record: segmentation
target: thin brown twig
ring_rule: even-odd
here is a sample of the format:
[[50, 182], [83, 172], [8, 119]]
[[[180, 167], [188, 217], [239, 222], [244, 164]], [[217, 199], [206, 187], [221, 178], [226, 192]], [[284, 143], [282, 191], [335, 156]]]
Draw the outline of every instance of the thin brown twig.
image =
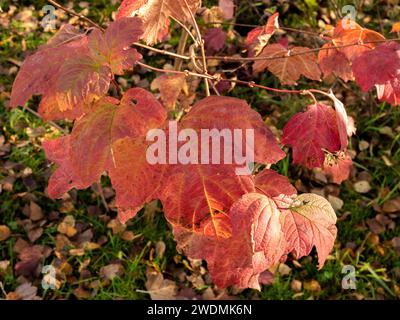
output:
[[183, 23], [171, 15], [169, 16], [180, 25], [192, 39], [196, 44], [197, 41], [196, 39], [188, 27]]
[[[210, 22], [205, 24], [206, 25], [230, 25], [242, 27], [255, 28], [260, 27], [260, 25], [246, 24], [231, 22]], [[319, 33], [305, 30], [279, 26], [279, 29], [286, 30], [284, 31], [289, 31], [299, 33], [307, 34], [317, 36], [319, 36]]]
[[[206, 57], [204, 47], [204, 42], [202, 38], [200, 30], [194, 15], [190, 8], [189, 4], [188, 4], [187, 0], [184, 0], [186, 7], [189, 12], [193, 25], [196, 35], [198, 41], [197, 42], [200, 48], [201, 55], [203, 67], [203, 71], [206, 75], [208, 74]], [[210, 96], [210, 92], [209, 85], [207, 78], [204, 81], [205, 86], [206, 96]]]
[[[247, 86], [251, 88], [255, 87], [278, 93], [293, 94], [303, 94], [301, 95], [315, 93], [323, 95], [328, 97], [332, 99], [331, 95], [323, 91], [316, 89], [302, 89], [298, 90], [284, 89], [278, 89], [254, 83], [256, 82], [250, 81], [250, 82], [237, 79], [222, 79], [222, 78], [218, 80], [220, 81], [224, 81], [238, 84]], [[313, 97], [313, 98], [315, 102], [315, 98]]]
[[216, 95], [219, 96], [221, 95], [217, 88], [216, 87], [213, 81], [209, 79], [207, 79], [207, 80], [211, 86]]
[[370, 41], [366, 41], [362, 43], [354, 43], [342, 45], [338, 45], [327, 47], [322, 47], [306, 50], [296, 53], [288, 55], [264, 57], [265, 56], [249, 57], [240, 57], [218, 56], [206, 56], [206, 59], [220, 60], [225, 61], [233, 61], [240, 62], [247, 61], [270, 60], [284, 59], [286, 58], [312, 53], [318, 52], [323, 50], [327, 50], [338, 49], [348, 47], [368, 44], [373, 43], [381, 43], [393, 41], [400, 41], [400, 38], [394, 38], [390, 39], [386, 39]]
[[188, 56], [184, 55], [167, 51], [167, 50], [158, 49], [138, 42], [133, 43], [134, 46], [140, 47], [156, 52], [164, 55], [168, 55], [173, 57], [185, 60], [189, 60], [191, 58]]
[[234, 83], [241, 85], [247, 86], [251, 88], [255, 87], [256, 88], [264, 89], [270, 91], [278, 93], [301, 94], [317, 93], [330, 97], [330, 95], [323, 91], [315, 89], [303, 89], [299, 90], [285, 89], [279, 89], [266, 86], [258, 84], [252, 81], [246, 81], [238, 79], [223, 79], [220, 74], [211, 75], [207, 74], [203, 74], [189, 71], [188, 70], [182, 71], [162, 69], [158, 68], [139, 62], [137, 64], [145, 68], [156, 71], [164, 73], [183, 74], [187, 76], [194, 76], [217, 82], [222, 81]]
[[217, 78], [214, 76], [207, 74], [202, 74], [194, 72], [187, 70], [182, 71], [176, 70], [174, 70], [162, 69], [145, 64], [141, 62], [136, 62], [136, 64], [148, 69], [159, 72], [164, 73], [182, 74], [186, 76], [194, 76], [198, 77], [212, 80], [216, 80]]
[[56, 7], [74, 16], [78, 17], [83, 20], [94, 26], [99, 29], [103, 31], [104, 31], [104, 28], [103, 28], [95, 22], [87, 17], [83, 15], [78, 13], [71, 9], [69, 9], [65, 7], [53, 0], [46, 0], [50, 3]]
[[116, 80], [115, 79], [114, 77], [111, 81], [111, 82], [115, 88], [117, 92], [118, 97], [119, 99], [121, 98], [123, 94], [122, 95], [122, 90], [120, 86]]

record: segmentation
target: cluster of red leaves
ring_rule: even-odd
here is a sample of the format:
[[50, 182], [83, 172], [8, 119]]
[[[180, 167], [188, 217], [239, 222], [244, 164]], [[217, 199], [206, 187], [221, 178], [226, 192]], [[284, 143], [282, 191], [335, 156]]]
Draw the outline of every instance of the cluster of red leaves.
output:
[[[146, 134], [150, 129], [163, 128], [168, 137], [167, 111], [150, 92], [139, 88], [128, 89], [120, 100], [107, 96], [110, 83], [114, 78], [133, 66], [140, 56], [130, 45], [141, 38], [150, 45], [167, 34], [169, 17], [188, 22], [201, 3], [197, 0], [124, 0], [116, 17], [119, 18], [103, 32], [95, 28], [89, 35], [80, 33], [70, 25], [66, 25], [44, 46], [24, 62], [14, 84], [11, 99], [11, 106], [24, 105], [33, 94], [42, 94], [39, 112], [45, 119], [76, 119], [71, 134], [43, 143], [47, 158], [58, 165], [49, 182], [48, 194], [52, 197], [59, 197], [72, 188], [85, 188], [98, 181], [105, 171], [110, 177], [116, 193], [120, 221], [124, 222], [133, 217], [145, 204], [154, 199], [161, 199], [167, 220], [171, 223], [178, 247], [191, 257], [205, 259], [216, 285], [259, 288], [259, 274], [293, 253], [298, 257], [309, 254], [314, 245], [317, 250], [321, 268], [333, 246], [336, 235], [336, 216], [330, 204], [322, 197], [311, 194], [298, 195], [286, 178], [267, 168], [256, 175], [237, 175], [233, 164], [150, 164], [146, 158], [147, 143]], [[301, 53], [309, 48], [299, 47], [290, 48], [281, 44], [265, 45], [278, 26], [276, 13], [265, 26], [250, 32], [246, 42], [250, 56], [267, 57], [254, 63], [254, 71], [261, 72], [267, 69], [277, 76], [283, 84], [295, 84], [301, 75], [314, 80], [320, 79], [320, 67], [325, 74], [333, 72], [347, 80], [354, 76], [364, 91], [376, 85], [380, 98], [397, 103], [399, 90], [399, 65], [398, 44], [392, 43], [376, 46], [372, 44], [351, 49], [346, 47], [321, 51], [318, 64], [314, 53]], [[338, 183], [347, 177], [351, 162], [347, 152], [347, 136], [354, 132], [343, 105], [331, 94], [336, 108], [320, 103], [310, 105], [306, 112], [295, 115], [283, 129], [282, 143], [292, 146], [294, 161], [310, 168], [323, 166]], [[179, 129], [191, 129], [197, 132], [203, 129], [252, 129], [255, 133], [255, 162], [268, 165], [275, 163], [285, 156], [277, 141], [260, 117], [245, 101], [233, 98], [213, 96], [198, 101], [179, 122]], [[331, 45], [382, 38], [378, 33], [358, 27], [349, 31], [339, 26], [335, 30]], [[153, 85], [159, 89], [168, 108], [172, 108], [179, 91], [170, 92], [164, 82], [160, 80]], [[385, 68], [377, 67], [378, 58], [383, 55]], [[165, 79], [174, 82], [184, 80], [179, 76]], [[373, 69], [374, 77], [366, 77]]]
[[[364, 28], [353, 22], [351, 26], [347, 25], [345, 20], [339, 22], [334, 30], [331, 41], [322, 47], [326, 50], [321, 50], [318, 57], [318, 61], [325, 76], [334, 73], [345, 81], [354, 79], [363, 91], [367, 91], [376, 86], [378, 98], [391, 104], [396, 105], [400, 104], [400, 45], [393, 41], [380, 43], [385, 39], [384, 36], [372, 30]], [[356, 46], [351, 46], [351, 44], [360, 44]]]

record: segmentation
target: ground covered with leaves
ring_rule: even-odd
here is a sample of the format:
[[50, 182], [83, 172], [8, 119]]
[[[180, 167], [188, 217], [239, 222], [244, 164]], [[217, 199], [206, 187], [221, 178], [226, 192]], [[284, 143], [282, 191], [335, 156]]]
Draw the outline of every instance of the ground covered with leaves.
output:
[[[395, 299], [400, 297], [400, 195], [400, 110], [383, 103], [379, 104], [372, 93], [362, 94], [354, 84], [346, 84], [335, 78], [324, 82], [326, 89], [333, 88], [356, 122], [357, 132], [350, 141], [350, 149], [354, 164], [350, 179], [341, 185], [334, 184], [319, 170], [311, 170], [289, 165], [289, 156], [272, 167], [288, 177], [300, 192], [312, 192], [322, 195], [330, 201], [338, 216], [338, 235], [335, 246], [324, 267], [318, 271], [316, 254], [297, 260], [290, 256], [286, 263], [264, 273], [262, 290], [221, 290], [213, 285], [204, 262], [187, 258], [177, 252], [170, 228], [163, 216], [160, 204], [156, 201], [147, 206], [133, 219], [123, 226], [116, 218], [115, 195], [107, 178], [87, 190], [70, 192], [57, 201], [48, 198], [46, 188], [48, 179], [54, 169], [45, 159], [41, 144], [44, 139], [58, 136], [71, 129], [71, 122], [45, 123], [35, 114], [39, 98], [32, 99], [25, 109], [8, 109], [12, 83], [24, 58], [51, 37], [55, 30], [44, 30], [41, 26], [43, 1], [1, 1], [0, 22], [0, 228], [0, 297], [10, 299], [209, 299]], [[236, 13], [238, 23], [262, 25], [270, 14], [278, 11], [285, 26], [319, 33], [336, 20], [340, 1], [265, 1], [240, 1]], [[262, 114], [264, 120], [279, 136], [283, 126], [292, 115], [305, 109], [307, 97], [288, 95], [272, 95], [261, 89], [235, 86], [234, 90], [225, 87], [226, 94], [247, 100], [250, 105]], [[363, 25], [387, 35], [394, 21], [400, 17], [400, 9], [395, 1], [358, 1], [358, 18]], [[119, 1], [96, 0], [89, 2], [71, 2], [66, 5], [104, 25], [114, 17]], [[118, 80], [123, 89], [133, 85], [151, 90], [156, 73], [136, 67], [134, 71]], [[225, 25], [227, 34], [226, 44], [215, 53], [229, 55], [250, 29], [245, 26]], [[163, 69], [174, 63], [173, 59], [143, 51], [149, 64]], [[294, 38], [311, 47], [319, 41], [311, 35], [280, 30], [280, 37]], [[345, 266], [353, 266], [356, 273], [356, 289], [344, 289], [342, 283], [343, 277], [347, 275]], [[55, 288], [42, 287], [42, 281], [51, 275], [43, 267], [49, 265], [55, 267], [56, 277]], [[258, 76], [258, 83], [279, 88], [279, 82], [269, 72]], [[160, 49], [169, 49], [180, 42], [179, 29], [173, 27], [168, 44], [159, 45]], [[65, 21], [79, 26], [84, 23], [57, 10], [57, 28]], [[251, 67], [241, 66], [238, 70], [241, 79], [253, 80]], [[224, 69], [236, 69], [238, 64], [225, 64]], [[218, 1], [206, 1], [209, 8]], [[208, 19], [204, 12], [202, 27]]]

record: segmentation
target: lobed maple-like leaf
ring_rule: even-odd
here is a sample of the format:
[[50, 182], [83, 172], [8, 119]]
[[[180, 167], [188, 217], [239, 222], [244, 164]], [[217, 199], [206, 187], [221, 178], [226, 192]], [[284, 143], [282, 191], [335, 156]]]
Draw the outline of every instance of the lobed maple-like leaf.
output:
[[344, 19], [339, 21], [336, 27], [335, 26], [332, 42], [333, 46], [334, 45], [342, 48], [338, 48], [338, 50], [343, 53], [350, 62], [351, 62], [363, 53], [370, 50], [374, 48], [378, 45], [377, 41], [381, 41], [385, 39], [384, 36], [379, 33], [369, 29], [362, 27], [353, 21], [349, 21], [348, 19]]
[[13, 85], [10, 104], [13, 107], [24, 105], [32, 95], [41, 94], [42, 100], [39, 106], [39, 112], [45, 120], [66, 118], [71, 119], [78, 118], [88, 111], [88, 105], [105, 95], [108, 91], [109, 85], [114, 73], [121, 74], [123, 69], [130, 68], [140, 57], [136, 50], [127, 48], [132, 42], [137, 40], [142, 32], [142, 24], [138, 18], [125, 18], [111, 24], [104, 33], [96, 29], [89, 35], [80, 34], [78, 30], [69, 25], [64, 25], [48, 43], [40, 48], [37, 52], [27, 58], [21, 67]]
[[325, 76], [328, 76], [333, 73], [345, 81], [354, 80], [352, 69], [352, 63], [364, 53], [369, 51], [377, 46], [379, 42], [385, 39], [384, 36], [372, 30], [364, 28], [353, 21], [346, 19], [342, 19], [334, 29], [332, 38], [330, 42], [325, 44], [319, 52], [318, 57], [318, 63]]
[[158, 89], [160, 91], [161, 99], [165, 107], [170, 110], [175, 108], [176, 101], [178, 100], [179, 95], [185, 86], [185, 81], [186, 77], [182, 74], [175, 74], [171, 75], [162, 75], [154, 79], [151, 85], [152, 90]]
[[[145, 193], [152, 194], [157, 180], [149, 180], [148, 184], [138, 185], [133, 178], [137, 179], [152, 173], [145, 172], [144, 168], [150, 167], [138, 167], [139, 163], [144, 166], [143, 161], [136, 162], [132, 160], [135, 156], [143, 160], [146, 151], [141, 142], [149, 129], [162, 126], [166, 118], [166, 111], [149, 92], [139, 88], [127, 90], [121, 101], [109, 97], [101, 99], [91, 106], [91, 112], [77, 120], [70, 135], [43, 143], [47, 158], [56, 163], [58, 167], [49, 181], [48, 193], [52, 197], [59, 197], [73, 187], [83, 189], [98, 181], [105, 170], [109, 172], [114, 186], [117, 190], [117, 205], [126, 211], [141, 206], [149, 197]], [[118, 141], [124, 138], [137, 139], [132, 143]], [[131, 192], [127, 201], [126, 189]], [[132, 104], [132, 99], [136, 99], [136, 104]], [[126, 158], [126, 153], [130, 155], [129, 159]], [[126, 179], [127, 174], [131, 179]], [[153, 181], [154, 185], [150, 185]]]
[[[276, 44], [272, 44], [265, 47], [259, 56], [267, 58], [266, 60], [258, 60], [254, 62], [253, 69], [256, 72], [260, 72], [267, 69], [280, 79], [282, 84], [295, 84], [302, 74], [303, 75], [308, 78], [314, 80], [320, 80], [321, 71], [320, 70], [317, 63], [315, 54], [307, 51], [311, 49], [304, 47], [295, 47], [288, 49], [277, 43]], [[275, 59], [267, 59], [269, 58], [277, 58]], [[303, 52], [307, 52], [307, 53], [301, 54]]]
[[337, 233], [336, 222], [337, 218], [335, 213], [329, 202], [324, 198], [315, 194], [301, 194], [289, 205], [288, 209], [281, 210], [283, 214], [281, 218], [282, 229], [286, 239], [286, 253], [293, 252], [297, 258], [308, 255], [311, 251], [313, 246], [317, 248], [319, 266], [321, 269], [324, 264], [328, 255], [332, 249]]
[[[276, 181], [286, 189], [290, 195], [281, 194], [272, 198], [264, 193], [248, 193], [239, 198], [232, 206], [228, 214], [223, 215], [225, 225], [229, 224], [230, 237], [217, 237], [200, 230], [192, 230], [173, 224], [174, 236], [177, 242], [178, 250], [182, 251], [191, 258], [207, 260], [208, 269], [215, 284], [222, 288], [234, 285], [239, 288], [251, 288], [260, 289], [260, 275], [267, 269], [276, 265], [285, 258], [288, 253], [292, 252], [299, 258], [310, 253], [313, 246], [317, 249], [320, 269], [333, 246], [337, 231], [335, 226], [336, 216], [329, 202], [322, 197], [312, 194], [303, 194], [297, 197], [295, 190], [289, 190], [285, 184], [289, 183], [279, 178], [267, 169], [260, 177], [265, 190], [271, 190], [275, 194], [274, 190], [270, 188]], [[272, 177], [271, 181], [268, 177]]]
[[233, 285], [242, 288], [251, 288], [260, 289], [259, 280], [259, 275], [268, 268], [276, 264], [285, 251], [285, 239], [280, 226], [280, 213], [274, 201], [261, 194], [255, 193], [248, 193], [239, 198], [232, 206], [229, 212], [229, 216], [233, 235], [229, 238], [221, 238], [207, 237], [200, 233], [196, 233], [174, 226], [174, 236], [177, 241], [179, 250], [183, 250], [187, 255], [194, 258], [207, 260], [208, 269], [215, 284], [222, 288]]
[[190, 21], [191, 17], [190, 11], [193, 15], [201, 4], [201, 0], [124, 0], [119, 7], [117, 15], [117, 20], [124, 17], [130, 17], [137, 16], [143, 20], [144, 28], [143, 38], [147, 44], [155, 44], [159, 39], [164, 37], [166, 30], [168, 31], [169, 22], [169, 18], [172, 17], [182, 22]]
[[[85, 48], [87, 45], [87, 37], [81, 36], [75, 28], [69, 25], [63, 25], [53, 38], [50, 39], [47, 45], [40, 47], [36, 53], [27, 57], [21, 67], [14, 82], [11, 94], [10, 106], [15, 107], [19, 105], [24, 105], [33, 94], [42, 94], [47, 91], [54, 81], [54, 75], [58, 73], [58, 70], [62, 64], [63, 60], [67, 60], [76, 55], [82, 54], [82, 52], [86, 52]], [[53, 60], [53, 64], [48, 62]]]
[[352, 165], [352, 160], [349, 154], [341, 151], [335, 154], [325, 158], [323, 169], [325, 174], [332, 177], [332, 182], [339, 184], [348, 179], [349, 177]]
[[118, 21], [111, 23], [104, 33], [97, 29], [92, 32], [89, 37], [89, 46], [93, 56], [97, 56], [102, 63], [109, 65], [114, 74], [122, 75], [124, 70], [131, 69], [135, 62], [141, 58], [140, 54], [134, 49], [128, 47], [140, 38], [143, 32], [142, 20], [135, 18], [124, 18], [118, 19]]
[[283, 128], [282, 143], [289, 145], [293, 148], [293, 163], [297, 163], [302, 164], [308, 168], [320, 167], [323, 165], [325, 157], [323, 149], [333, 152], [340, 150], [341, 146], [341, 142], [337, 123], [335, 110], [329, 106], [319, 103], [308, 106], [307, 111], [294, 115]]
[[333, 73], [334, 74], [342, 79], [346, 82], [354, 79], [353, 73], [352, 73], [350, 61], [347, 58], [344, 53], [335, 48], [334, 44], [328, 43], [322, 46], [322, 50], [319, 51], [318, 58], [318, 63], [325, 77], [329, 76]]
[[360, 86], [363, 91], [367, 91], [375, 86], [377, 87], [378, 97], [379, 99], [395, 105], [400, 104], [400, 44], [393, 41], [381, 44], [374, 49], [363, 53], [353, 61], [352, 69], [355, 76], [356, 83]]
[[279, 13], [276, 13], [270, 16], [265, 26], [256, 27], [247, 34], [245, 41], [248, 51], [249, 57], [258, 56], [263, 49], [268, 43], [271, 37], [279, 27], [278, 16], [279, 18]]
[[[220, 164], [213, 163], [213, 153], [209, 151], [209, 164], [204, 164], [200, 158], [206, 152], [200, 143], [195, 148], [199, 152], [196, 159], [198, 164], [182, 164], [170, 165], [166, 173], [160, 197], [167, 217], [171, 223], [176, 224], [188, 229], [195, 230], [203, 229], [205, 224], [211, 223], [215, 226], [207, 230], [220, 238], [227, 234], [227, 230], [219, 230], [214, 218], [215, 214], [227, 212], [232, 204], [243, 194], [254, 191], [253, 181], [250, 175], [237, 175], [237, 166], [232, 160], [231, 164], [225, 162], [224, 154], [220, 158]], [[263, 122], [258, 113], [253, 110], [242, 100], [226, 97], [211, 96], [204, 99], [195, 104], [187, 115], [182, 118], [179, 129], [183, 130], [188, 129], [194, 130], [201, 137], [201, 129], [220, 129], [243, 130], [250, 129], [254, 131], [254, 145], [258, 147], [254, 150], [248, 141], [250, 148], [247, 152], [255, 152], [254, 161], [264, 163], [274, 163], [284, 157], [284, 153], [279, 147], [275, 138]], [[240, 146], [244, 152], [246, 146], [246, 142], [244, 138]], [[240, 145], [234, 145], [234, 140], [229, 142], [233, 150]]]
[[165, 173], [159, 197], [162, 202], [165, 215], [169, 222], [174, 225], [182, 227], [193, 232], [214, 237], [218, 239], [223, 238], [230, 238], [231, 232], [229, 218], [224, 219], [233, 203], [244, 194], [255, 190], [251, 176], [247, 176], [237, 175], [233, 166], [225, 165], [212, 165], [200, 164], [198, 165], [178, 165], [170, 166]]
[[[269, 164], [275, 163], [284, 157], [285, 154], [278, 145], [275, 137], [262, 120], [261, 116], [255, 111], [251, 109], [249, 105], [244, 100], [228, 97], [210, 96], [196, 103], [187, 115], [182, 119], [181, 124], [182, 128], [192, 128], [196, 130], [205, 129], [216, 129], [220, 130], [227, 129], [231, 129], [232, 133], [235, 129], [240, 129], [244, 131], [251, 128], [254, 132], [254, 149], [247, 143], [247, 148], [252, 148], [254, 155], [255, 162]], [[241, 147], [243, 151], [246, 149], [246, 142], [244, 138]]]
[[125, 223], [130, 219], [134, 217], [138, 211], [142, 208], [144, 204], [156, 199], [159, 191], [159, 187], [166, 167], [162, 165], [153, 165], [148, 162], [146, 156], [146, 150], [150, 144], [143, 139], [126, 137], [113, 143], [112, 148], [114, 156], [114, 165], [109, 168], [109, 175], [111, 179], [112, 185], [116, 192], [116, 204], [118, 208], [118, 217], [121, 223]]

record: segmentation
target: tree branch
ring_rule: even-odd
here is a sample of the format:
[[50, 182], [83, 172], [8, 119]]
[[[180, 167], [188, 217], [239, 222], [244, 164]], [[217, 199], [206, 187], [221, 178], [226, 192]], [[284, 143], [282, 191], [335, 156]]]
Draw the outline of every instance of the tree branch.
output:
[[164, 55], [168, 55], [173, 57], [185, 60], [190, 60], [190, 57], [185, 55], [180, 54], [171, 52], [164, 50], [155, 48], [138, 42], [133, 43], [134, 46], [141, 47]]
[[73, 10], [67, 8], [63, 6], [55, 1], [51, 0], [48, 0], [49, 3], [62, 10], [85, 21], [97, 28], [103, 31], [104, 31], [104, 28], [103, 28], [95, 22], [92, 20], [81, 14], [77, 13]]
[[[321, 47], [303, 51], [289, 55], [277, 56], [263, 57], [265, 56], [249, 57], [240, 57], [218, 56], [206, 56], [206, 59], [218, 60], [227, 61], [233, 61], [238, 62], [249, 61], [247, 62], [262, 60], [270, 60], [285, 59], [291, 57], [303, 55], [310, 53], [318, 52], [323, 50], [327, 50], [338, 49], [352, 46], [356, 46], [368, 44], [373, 43], [381, 43], [393, 41], [400, 41], [400, 38], [395, 38], [391, 39], [387, 39], [370, 41], [366, 41], [362, 43], [353, 43], [349, 44], [332, 46], [328, 48]], [[200, 59], [199, 57], [196, 59]]]

